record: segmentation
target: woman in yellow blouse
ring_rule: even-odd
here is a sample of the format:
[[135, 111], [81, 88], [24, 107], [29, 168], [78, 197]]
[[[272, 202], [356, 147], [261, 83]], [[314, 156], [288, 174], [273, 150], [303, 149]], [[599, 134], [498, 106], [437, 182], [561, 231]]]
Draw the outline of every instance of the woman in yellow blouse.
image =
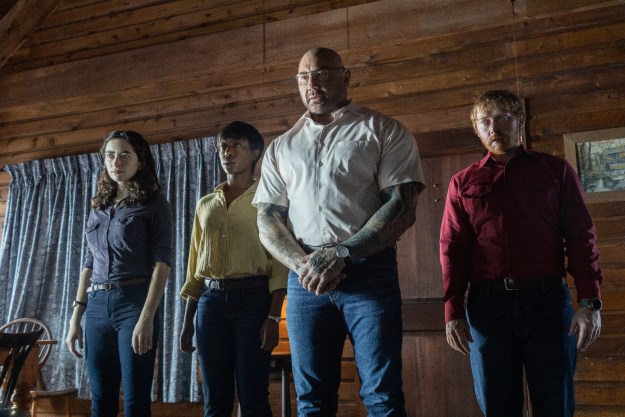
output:
[[[235, 385], [243, 417], [248, 416], [263, 417], [271, 415], [268, 397], [268, 379], [270, 354], [278, 342], [278, 325], [286, 288], [288, 269], [273, 259], [260, 243], [256, 222], [257, 210], [251, 204], [257, 186], [253, 178], [254, 168], [264, 148], [264, 142], [259, 132], [249, 124], [236, 121], [226, 126], [217, 136], [216, 142], [222, 167], [227, 175], [227, 181], [219, 185], [214, 192], [204, 197], [197, 203], [192, 233], [186, 282], [181, 291], [181, 296], [186, 299], [185, 315], [180, 338], [181, 351], [191, 352], [195, 349], [192, 341], [195, 330], [200, 364], [206, 417], [230, 417], [232, 413]], [[192, 323], [197, 311], [195, 329]]]

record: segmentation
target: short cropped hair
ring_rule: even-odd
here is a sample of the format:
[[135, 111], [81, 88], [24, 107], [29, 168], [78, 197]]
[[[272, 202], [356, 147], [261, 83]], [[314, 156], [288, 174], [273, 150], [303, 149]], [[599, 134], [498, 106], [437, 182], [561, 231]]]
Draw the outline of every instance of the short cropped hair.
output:
[[[224, 127], [217, 135], [215, 143], [217, 145], [221, 139], [236, 139], [240, 140], [243, 139], [247, 140], [250, 146], [251, 150], [259, 150], [259, 156], [264, 151], [264, 141], [258, 130], [250, 124], [240, 121], [233, 121]], [[252, 163], [252, 172], [254, 172], [255, 166], [259, 158]]]
[[525, 122], [525, 116], [524, 107], [520, 99], [516, 95], [509, 91], [505, 90], [492, 90], [484, 93], [475, 100], [471, 113], [471, 120], [475, 131], [477, 115], [481, 110], [495, 108], [504, 109], [512, 113], [516, 114], [521, 124]]

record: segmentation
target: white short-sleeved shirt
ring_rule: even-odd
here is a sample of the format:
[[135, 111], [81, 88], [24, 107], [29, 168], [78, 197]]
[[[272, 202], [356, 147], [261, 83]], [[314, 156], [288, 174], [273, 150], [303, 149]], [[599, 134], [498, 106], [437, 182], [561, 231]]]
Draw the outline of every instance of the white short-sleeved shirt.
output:
[[314, 122], [308, 113], [304, 114], [289, 131], [274, 140], [268, 147], [264, 157], [259, 185], [252, 204], [267, 203], [288, 207], [289, 223], [295, 237], [301, 244], [314, 247], [336, 244], [345, 241], [357, 232], [381, 206], [380, 191], [391, 186], [408, 182], [418, 182], [425, 186], [416, 141], [408, 129], [398, 121], [375, 111], [360, 106], [352, 102], [336, 112], [334, 121], [327, 125], [321, 125]]

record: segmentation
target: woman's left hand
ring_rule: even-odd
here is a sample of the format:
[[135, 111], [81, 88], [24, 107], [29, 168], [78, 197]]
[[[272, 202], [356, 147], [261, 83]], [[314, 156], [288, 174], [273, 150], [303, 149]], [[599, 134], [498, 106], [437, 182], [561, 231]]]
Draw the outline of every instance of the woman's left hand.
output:
[[132, 343], [133, 351], [137, 354], [141, 355], [146, 353], [153, 348], [153, 325], [152, 320], [144, 321], [140, 321], [136, 325], [133, 332]]

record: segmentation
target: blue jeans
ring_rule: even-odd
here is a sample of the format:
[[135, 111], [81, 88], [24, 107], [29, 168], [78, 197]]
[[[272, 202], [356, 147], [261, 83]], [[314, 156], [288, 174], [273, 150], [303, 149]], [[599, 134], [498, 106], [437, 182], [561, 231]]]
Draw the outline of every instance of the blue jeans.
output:
[[401, 298], [398, 280], [395, 250], [388, 249], [380, 253], [353, 263], [344, 270], [347, 276], [334, 291], [318, 296], [302, 288], [295, 273], [290, 271], [288, 287], [287, 322], [291, 349], [294, 381], [297, 394], [299, 416], [335, 416], [338, 410], [338, 390], [340, 382], [342, 350], [347, 335], [353, 344], [358, 373], [361, 383], [360, 396], [370, 416], [405, 416], [404, 401], [401, 376], [402, 367], [401, 356], [402, 333]]
[[151, 413], [150, 407], [153, 376], [157, 343], [159, 335], [159, 328], [157, 320], [154, 321], [153, 348], [144, 355], [135, 354], [131, 345], [133, 331], [141, 313], [147, 294], [148, 284], [122, 286], [113, 290], [88, 293], [88, 305], [85, 315], [85, 347], [86, 361], [92, 397], [92, 417], [108, 417], [117, 416], [119, 408], [120, 379], [123, 383], [124, 417], [149, 417]]
[[196, 338], [200, 365], [202, 372], [202, 386], [204, 398], [204, 416], [209, 417], [228, 417], [232, 416], [235, 384], [243, 417], [271, 417], [271, 412], [268, 396], [268, 384], [270, 360], [270, 352], [261, 349], [261, 327], [267, 316], [271, 301], [268, 285], [256, 288], [251, 288], [222, 291], [214, 289], [205, 290], [198, 303], [196, 323]]
[[572, 417], [575, 405], [573, 381], [576, 359], [576, 336], [568, 336], [573, 310], [568, 288], [564, 283], [561, 287], [532, 291], [504, 291], [500, 292], [470, 291], [467, 306], [467, 313], [473, 339], [470, 356], [477, 400], [485, 417], [521, 417], [523, 403], [522, 375], [525, 368], [534, 417]]

